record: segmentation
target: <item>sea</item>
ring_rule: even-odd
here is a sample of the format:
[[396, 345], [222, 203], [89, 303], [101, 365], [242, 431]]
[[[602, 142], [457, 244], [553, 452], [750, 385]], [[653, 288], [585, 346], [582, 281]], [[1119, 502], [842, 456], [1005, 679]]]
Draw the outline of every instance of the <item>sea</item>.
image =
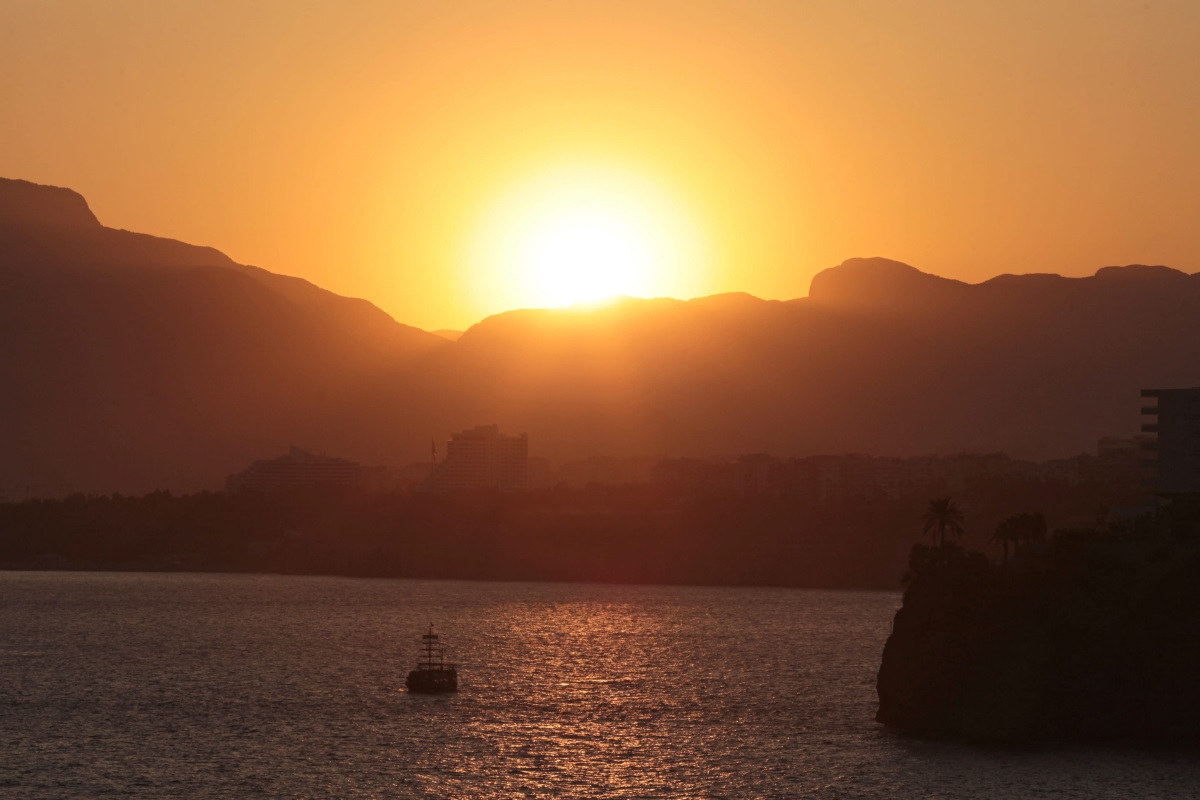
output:
[[[875, 724], [875, 673], [899, 598], [898, 593], [780, 589], [423, 581], [211, 574], [0, 572], [0, 798], [1132, 798], [1200, 798], [1200, 756], [1194, 751], [1050, 746], [1001, 750], [908, 739]], [[455, 695], [423, 696], [406, 693], [403, 680], [416, 661], [420, 636], [432, 622], [458, 664], [461, 690]]]

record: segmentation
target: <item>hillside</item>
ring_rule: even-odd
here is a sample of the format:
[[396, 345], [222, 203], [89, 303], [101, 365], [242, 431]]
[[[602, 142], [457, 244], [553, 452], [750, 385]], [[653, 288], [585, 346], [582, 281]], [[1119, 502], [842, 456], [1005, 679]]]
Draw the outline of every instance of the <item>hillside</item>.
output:
[[1196, 384], [1200, 368], [1200, 278], [1163, 267], [1109, 267], [1088, 278], [1009, 274], [975, 285], [944, 279], [886, 259], [852, 259], [815, 276], [808, 298], [778, 302], [735, 293], [691, 300], [627, 298], [603, 310], [518, 310], [486, 318], [454, 340], [400, 324], [366, 301], [340, 297], [305, 281], [234, 262], [216, 250], [102, 226], [74, 191], [0, 179], [0, 384], [11, 388], [0, 396], [0, 493], [34, 485], [44, 492], [216, 488], [226, 474], [292, 444], [370, 463], [399, 465], [424, 457], [433, 438], [484, 422], [530, 434], [532, 453], [557, 459], [601, 455], [700, 455], [768, 452], [780, 456], [851, 452], [900, 455], [1000, 449], [1022, 457], [1049, 458], [1090, 450], [1101, 435], [1130, 435], [1137, 430], [1140, 388]]
[[997, 449], [1025, 457], [1051, 458], [1093, 449], [1098, 436], [1136, 433], [1141, 387], [1194, 385], [1200, 372], [1200, 278], [1161, 267], [1106, 268], [1089, 278], [1009, 274], [975, 286], [946, 280], [886, 259], [853, 259], [815, 276], [809, 298], [782, 302], [731, 294], [692, 300], [628, 300], [603, 313], [537, 310], [517, 311], [490, 318], [471, 328], [439, 363], [455, 397], [476, 399], [473, 415], [524, 430], [555, 456], [575, 451], [697, 454], [765, 451], [775, 454], [861, 452], [898, 455]]
[[80, 196], [68, 190], [3, 179], [0, 190], [0, 380], [9, 390], [0, 395], [0, 415], [5, 421], [0, 449], [0, 487], [33, 486], [33, 490], [146, 491], [157, 487], [194, 488], [219, 485], [224, 474], [292, 439], [343, 448], [346, 442], [334, 421], [351, 413], [380, 373], [439, 349], [445, 340], [396, 322], [369, 302], [336, 296], [305, 281], [234, 263], [217, 250], [101, 226]]

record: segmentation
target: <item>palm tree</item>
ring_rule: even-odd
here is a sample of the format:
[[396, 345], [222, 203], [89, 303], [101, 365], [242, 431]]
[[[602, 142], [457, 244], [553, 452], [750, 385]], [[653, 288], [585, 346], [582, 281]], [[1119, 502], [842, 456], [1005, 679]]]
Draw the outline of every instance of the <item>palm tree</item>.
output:
[[1037, 513], [1023, 513], [1005, 519], [998, 526], [992, 537], [992, 541], [1000, 541], [1004, 549], [1004, 563], [1008, 558], [1008, 544], [1012, 542], [1014, 557], [1022, 545], [1029, 542], [1046, 540], [1047, 525], [1044, 515]]
[[924, 534], [936, 532], [939, 547], [944, 547], [947, 533], [957, 536], [962, 536], [964, 532], [964, 517], [960, 509], [947, 497], [930, 501], [927, 511], [922, 517]]
[[1044, 515], [1040, 513], [1029, 513], [1020, 515], [1019, 519], [1021, 520], [1019, 540], [1022, 544], [1032, 542], [1038, 542], [1045, 541], [1047, 533], [1047, 524]]
[[998, 525], [992, 537], [992, 541], [998, 541], [1002, 543], [1003, 547], [1003, 559], [1002, 563], [1007, 563], [1009, 543], [1012, 542], [1015, 550], [1020, 537], [1020, 517], [1014, 516], [1005, 519]]

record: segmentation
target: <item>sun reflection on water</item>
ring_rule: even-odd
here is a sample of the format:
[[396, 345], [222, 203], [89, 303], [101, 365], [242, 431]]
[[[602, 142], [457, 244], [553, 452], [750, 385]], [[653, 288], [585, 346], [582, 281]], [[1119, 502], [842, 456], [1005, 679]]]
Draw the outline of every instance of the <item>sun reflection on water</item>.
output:
[[[808, 671], [808, 651], [819, 641], [794, 635], [795, 618], [752, 615], [711, 607], [684, 589], [669, 605], [646, 604], [643, 589], [630, 589], [626, 602], [612, 600], [619, 587], [593, 587], [599, 598], [578, 602], [502, 607], [473, 623], [483, 638], [477, 654], [463, 655], [471, 681], [454, 701], [472, 709], [460, 715], [467, 727], [459, 733], [466, 741], [499, 743], [494, 749], [462, 748], [456, 755], [454, 773], [464, 793], [485, 772], [496, 797], [525, 794], [599, 797], [715, 795], [744, 790], [748, 771], [779, 768], [804, 732], [799, 724], [777, 727], [780, 709], [794, 715], [805, 694], [797, 691], [796, 679]], [[448, 776], [433, 772], [425, 785], [431, 792]], [[867, 714], [856, 727], [870, 724]], [[764, 735], [768, 729], [784, 735]]]
[[[10, 745], [0, 766], [0, 795], [17, 797], [178, 796], [204, 800], [233, 797], [373, 798], [922, 797], [944, 794], [968, 798], [1040, 794], [1083, 799], [1193, 795], [1198, 775], [1194, 755], [1057, 748], [1012, 756], [891, 736], [873, 722], [875, 670], [898, 598], [896, 594], [743, 589], [343, 580], [276, 576], [58, 574], [1, 573], [0, 583], [0, 733]], [[402, 691], [418, 634], [433, 619], [461, 668], [458, 695], [419, 696]]]

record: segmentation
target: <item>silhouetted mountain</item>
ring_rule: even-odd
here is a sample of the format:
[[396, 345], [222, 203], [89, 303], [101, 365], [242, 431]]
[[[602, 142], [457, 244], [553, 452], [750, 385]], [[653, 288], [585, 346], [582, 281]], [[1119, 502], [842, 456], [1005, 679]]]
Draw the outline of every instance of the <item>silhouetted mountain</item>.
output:
[[961, 301], [971, 289], [971, 285], [925, 273], [903, 263], [881, 258], [853, 258], [834, 268], [824, 270], [813, 277], [808, 298], [810, 303], [837, 307], [886, 311], [947, 304]]
[[26, 181], [0, 178], [0, 218], [12, 224], [74, 228], [92, 228], [101, 225], [81, 195], [67, 188], [44, 186]]
[[237, 264], [216, 250], [101, 226], [78, 193], [18, 181], [0, 180], [0, 380], [7, 389], [1, 396], [0, 488], [33, 484], [34, 490], [192, 488], [219, 484], [222, 475], [292, 439], [343, 448], [346, 438], [335, 421], [353, 415], [378, 374], [446, 344], [442, 339], [398, 323], [368, 302], [341, 297], [301, 280]]
[[367, 302], [340, 297], [300, 280], [237, 264], [216, 250], [103, 227], [73, 191], [0, 180], [0, 381], [10, 389], [1, 397], [0, 489], [25, 484], [88, 489], [218, 486], [226, 473], [294, 444], [372, 463], [402, 464], [428, 453], [428, 441], [483, 422], [529, 433], [532, 453], [558, 459], [590, 455], [866, 452], [883, 455], [1001, 449], [1025, 457], [1053, 457], [1091, 449], [1099, 435], [1134, 433], [1141, 387], [1196, 384], [1200, 370], [1200, 278], [1163, 267], [1109, 267], [1088, 278], [1009, 274], [975, 285], [940, 278], [887, 259], [852, 259], [815, 276], [809, 298], [772, 302], [736, 293], [687, 301], [626, 299], [604, 309], [516, 310], [483, 320], [454, 341], [399, 324]]
[[1160, 267], [1105, 268], [1096, 277], [1073, 279], [1045, 275], [1003, 276], [976, 286], [945, 280], [885, 259], [854, 259], [815, 276], [810, 297], [786, 302], [765, 301], [741, 294], [689, 300], [628, 300], [607, 312], [519, 311], [492, 317], [471, 328], [443, 361], [460, 381], [455, 394], [478, 399], [476, 416], [529, 432], [539, 451], [564, 456], [568, 451], [702, 454], [765, 451], [777, 454], [860, 451], [886, 455], [999, 449], [1030, 457], [1054, 457], [1092, 449], [1098, 436], [1136, 431], [1140, 387], [1195, 384], [1200, 358], [1200, 278]]

